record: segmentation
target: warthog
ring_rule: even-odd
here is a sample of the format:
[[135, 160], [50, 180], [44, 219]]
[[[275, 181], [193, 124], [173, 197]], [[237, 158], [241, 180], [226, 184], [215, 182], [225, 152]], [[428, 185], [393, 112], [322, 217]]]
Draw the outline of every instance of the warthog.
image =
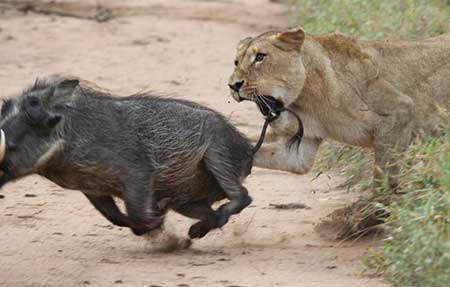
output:
[[[8, 182], [32, 174], [39, 174], [64, 188], [82, 191], [99, 212], [115, 225], [131, 228], [134, 234], [141, 235], [161, 226], [167, 210], [171, 209], [185, 216], [201, 220], [190, 227], [189, 234], [190, 238], [202, 238], [212, 229], [222, 227], [232, 214], [237, 214], [252, 202], [242, 182], [251, 173], [253, 153], [251, 145], [222, 115], [208, 108], [192, 102], [141, 94], [125, 97], [117, 97], [77, 79], [55, 76], [39, 80], [19, 97], [5, 100], [2, 107], [0, 123], [1, 133], [0, 155], [1, 169], [0, 187]], [[124, 200], [127, 214], [122, 213], [112, 197], [118, 197]], [[211, 208], [211, 204], [225, 198], [229, 200], [216, 210]]]

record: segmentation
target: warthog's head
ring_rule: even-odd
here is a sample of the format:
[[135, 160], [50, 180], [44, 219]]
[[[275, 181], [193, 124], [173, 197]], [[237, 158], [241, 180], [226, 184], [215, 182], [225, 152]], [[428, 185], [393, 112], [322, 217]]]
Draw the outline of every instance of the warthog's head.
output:
[[78, 84], [78, 80], [60, 80], [53, 83], [49, 82], [41, 82], [37, 81], [35, 85], [16, 98], [4, 100], [1, 110], [0, 127], [0, 187], [9, 181], [28, 175], [34, 172], [38, 172], [40, 168], [44, 167], [53, 156], [62, 150], [63, 146], [62, 136], [63, 132], [62, 123], [64, 119], [62, 114], [57, 113], [58, 107], [54, 105], [53, 97], [59, 97], [63, 98], [72, 93], [75, 88]]

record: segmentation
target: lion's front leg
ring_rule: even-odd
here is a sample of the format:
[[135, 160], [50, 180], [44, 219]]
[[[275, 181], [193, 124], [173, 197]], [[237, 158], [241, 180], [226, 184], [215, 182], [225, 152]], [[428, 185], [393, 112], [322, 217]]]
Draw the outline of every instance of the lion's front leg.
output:
[[[377, 136], [374, 149], [375, 153], [374, 182], [374, 188], [387, 184], [390, 189], [395, 189], [398, 185], [399, 165], [399, 161], [402, 157], [402, 153], [405, 151], [411, 138], [411, 131], [412, 123], [398, 122], [394, 124], [394, 128], [381, 128], [381, 135]], [[387, 126], [393, 123], [386, 123]]]
[[389, 188], [395, 188], [398, 184], [397, 176], [399, 171], [398, 168], [398, 161], [411, 140], [413, 120], [414, 105], [411, 98], [397, 90], [396, 88], [386, 81], [380, 79], [371, 86], [370, 95], [372, 98], [378, 100], [371, 106], [381, 119], [376, 130], [374, 140], [375, 159], [374, 180], [374, 187], [378, 187], [387, 180]]
[[312, 168], [317, 151], [322, 141], [321, 139], [303, 138], [299, 148], [293, 147], [289, 148], [286, 142], [282, 142], [282, 141], [264, 145], [261, 148], [256, 154], [254, 160], [254, 165], [258, 167], [286, 171], [299, 174], [305, 174]]

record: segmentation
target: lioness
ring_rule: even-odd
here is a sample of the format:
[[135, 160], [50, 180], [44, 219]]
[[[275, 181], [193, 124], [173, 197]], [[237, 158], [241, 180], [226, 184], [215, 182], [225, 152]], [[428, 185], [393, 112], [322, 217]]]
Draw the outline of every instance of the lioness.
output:
[[298, 127], [297, 119], [289, 113], [282, 113], [271, 124], [271, 143], [263, 146], [255, 157], [255, 166], [304, 174], [312, 167], [317, 150], [324, 139], [331, 139], [352, 145], [373, 148], [375, 152], [375, 179], [379, 180], [390, 174], [390, 186], [395, 186], [396, 167], [393, 163], [397, 153], [405, 149], [412, 138], [413, 132], [438, 130], [448, 118], [447, 110], [450, 106], [450, 34], [419, 41], [359, 41], [340, 34], [321, 36], [306, 35], [302, 27], [284, 31], [266, 32], [256, 37], [243, 39], [238, 45], [234, 71], [229, 80], [232, 97], [238, 102], [245, 100], [257, 101], [259, 105], [264, 104], [264, 96], [292, 110], [301, 118], [304, 128], [304, 137], [298, 149], [288, 148], [285, 143], [295, 134]]

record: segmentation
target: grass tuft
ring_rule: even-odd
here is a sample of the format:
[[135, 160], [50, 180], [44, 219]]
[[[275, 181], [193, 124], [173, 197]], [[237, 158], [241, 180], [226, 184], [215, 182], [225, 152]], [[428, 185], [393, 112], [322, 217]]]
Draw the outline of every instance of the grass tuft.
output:
[[409, 148], [401, 165], [400, 190], [402, 194], [398, 200], [392, 202], [387, 208], [390, 214], [384, 225], [386, 236], [381, 249], [371, 251], [365, 260], [367, 266], [377, 273], [384, 273], [395, 286], [416, 286], [439, 287], [447, 286], [450, 281], [450, 136], [446, 135], [438, 138], [430, 137], [416, 143]]

